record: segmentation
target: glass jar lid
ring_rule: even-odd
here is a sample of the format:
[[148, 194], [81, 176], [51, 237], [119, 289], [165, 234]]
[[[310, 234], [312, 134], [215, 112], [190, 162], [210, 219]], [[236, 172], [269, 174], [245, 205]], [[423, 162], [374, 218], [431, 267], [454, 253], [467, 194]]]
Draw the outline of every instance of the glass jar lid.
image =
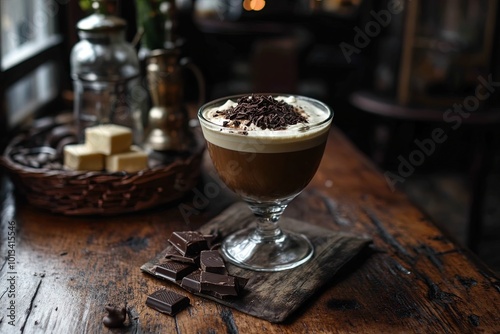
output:
[[126, 21], [120, 18], [114, 16], [110, 16], [102, 14], [95, 13], [79, 21], [77, 25], [77, 29], [81, 31], [96, 32], [112, 31], [125, 29], [126, 25]]
[[77, 24], [77, 29], [81, 31], [92, 32], [102, 32], [120, 30], [124, 30], [126, 26], [126, 21], [118, 17], [111, 15], [107, 15], [106, 7], [110, 1], [108, 0], [92, 0], [92, 7], [95, 13], [81, 20]]

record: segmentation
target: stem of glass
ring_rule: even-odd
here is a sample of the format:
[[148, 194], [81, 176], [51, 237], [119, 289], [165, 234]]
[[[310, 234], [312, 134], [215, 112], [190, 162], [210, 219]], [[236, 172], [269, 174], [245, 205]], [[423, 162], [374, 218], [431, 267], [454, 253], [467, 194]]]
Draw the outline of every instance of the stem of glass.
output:
[[251, 237], [254, 241], [259, 242], [279, 243], [284, 240], [285, 237], [278, 224], [279, 219], [286, 208], [291, 199], [283, 202], [275, 203], [257, 203], [248, 201], [249, 206], [257, 219], [257, 226]]

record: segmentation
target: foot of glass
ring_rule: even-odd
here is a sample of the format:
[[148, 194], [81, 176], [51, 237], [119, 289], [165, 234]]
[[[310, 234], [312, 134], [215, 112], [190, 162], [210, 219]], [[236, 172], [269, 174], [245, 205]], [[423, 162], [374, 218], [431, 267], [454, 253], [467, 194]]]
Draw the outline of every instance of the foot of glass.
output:
[[221, 248], [222, 253], [227, 260], [235, 265], [248, 269], [256, 271], [267, 271], [272, 272], [285, 270], [294, 268], [306, 262], [313, 257], [314, 250], [313, 245], [304, 235], [286, 231], [280, 231], [280, 235], [270, 240], [263, 240], [255, 228], [249, 228], [237, 232], [227, 237], [223, 242]]

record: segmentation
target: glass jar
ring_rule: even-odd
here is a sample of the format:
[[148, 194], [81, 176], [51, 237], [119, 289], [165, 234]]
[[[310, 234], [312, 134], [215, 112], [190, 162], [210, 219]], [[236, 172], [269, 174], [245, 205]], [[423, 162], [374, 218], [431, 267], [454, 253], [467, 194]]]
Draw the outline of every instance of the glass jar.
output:
[[71, 74], [73, 82], [75, 96], [74, 107], [75, 118], [80, 140], [83, 141], [85, 128], [93, 125], [111, 123], [126, 126], [132, 129], [134, 134], [134, 142], [138, 144], [142, 143], [143, 128], [142, 123], [142, 116], [144, 107], [147, 101], [147, 92], [140, 84], [140, 70], [138, 57], [136, 51], [125, 39], [126, 22], [120, 18], [96, 12], [78, 22], [77, 27], [80, 40], [73, 48], [71, 54]]

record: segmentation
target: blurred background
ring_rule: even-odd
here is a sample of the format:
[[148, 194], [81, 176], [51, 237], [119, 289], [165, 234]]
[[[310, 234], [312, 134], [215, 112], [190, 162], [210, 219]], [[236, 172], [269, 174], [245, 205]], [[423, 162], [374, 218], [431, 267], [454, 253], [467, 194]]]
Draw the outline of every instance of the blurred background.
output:
[[[498, 0], [167, 0], [101, 1], [100, 10], [127, 20], [126, 39], [135, 49], [142, 62], [153, 49], [174, 47], [199, 68], [205, 80], [206, 100], [232, 94], [258, 92], [279, 92], [305, 95], [319, 99], [331, 106], [335, 113], [334, 124], [379, 167], [390, 187], [402, 190], [447, 233], [461, 244], [469, 247], [494, 269], [500, 272], [500, 126], [500, 22]], [[2, 149], [19, 128], [34, 118], [72, 109], [74, 97], [69, 53], [80, 39], [76, 27], [77, 22], [92, 13], [92, 1], [62, 0], [0, 0], [1, 17], [0, 128]], [[185, 102], [197, 102], [198, 90], [195, 76], [186, 75]]]

